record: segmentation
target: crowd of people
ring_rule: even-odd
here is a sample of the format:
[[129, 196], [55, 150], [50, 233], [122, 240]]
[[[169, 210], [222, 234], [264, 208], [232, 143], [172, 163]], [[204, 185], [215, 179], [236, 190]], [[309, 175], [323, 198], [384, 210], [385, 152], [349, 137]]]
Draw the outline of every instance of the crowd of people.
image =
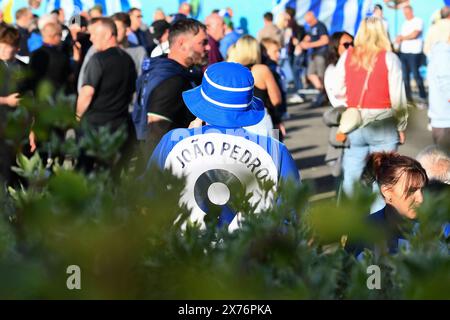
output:
[[[372, 211], [383, 218], [394, 212], [410, 219], [416, 218], [410, 211], [423, 201], [421, 191], [430, 180], [442, 188], [450, 183], [450, 159], [448, 155], [450, 143], [450, 7], [441, 9], [441, 19], [433, 24], [424, 42], [422, 20], [414, 15], [413, 7], [406, 6], [402, 9], [406, 19], [399, 33], [391, 43], [381, 5], [376, 5], [372, 16], [363, 19], [356, 35], [341, 31], [330, 35], [325, 24], [310, 11], [304, 15], [305, 26], [298, 23], [295, 10], [289, 7], [275, 19], [270, 11], [263, 15], [264, 26], [254, 38], [233, 25], [233, 10], [214, 10], [203, 22], [190, 18], [190, 4], [183, 3], [176, 14], [168, 15], [158, 8], [151, 26], [144, 26], [141, 9], [135, 8], [106, 17], [99, 6], [66, 20], [63, 8], [41, 17], [35, 17], [29, 7], [16, 11], [15, 25], [0, 24], [1, 89], [0, 94], [0, 143], [1, 177], [5, 185], [15, 184], [11, 167], [20, 148], [6, 139], [8, 117], [16, 108], [25, 94], [36, 94], [42, 80], [52, 83], [56, 93], [76, 98], [73, 116], [82, 124], [76, 133], [78, 140], [89, 132], [106, 127], [112, 132], [123, 129], [127, 137], [119, 150], [120, 159], [111, 170], [128, 170], [131, 157], [136, 159], [136, 172], [151, 170], [153, 163], [188, 178], [184, 198], [199, 219], [215, 208], [220, 208], [222, 220], [236, 227], [237, 223], [230, 202], [234, 196], [227, 182], [262, 198], [259, 182], [289, 180], [300, 184], [299, 171], [283, 142], [286, 132], [284, 123], [289, 117], [287, 105], [305, 101], [302, 89], [311, 87], [316, 93], [312, 106], [317, 107], [330, 103], [333, 108], [359, 108], [362, 120], [360, 126], [345, 135], [346, 147], [332, 150], [337, 154], [332, 158], [343, 173], [343, 192], [351, 196], [355, 182], [365, 178], [380, 195], [380, 205]], [[412, 107], [423, 108], [427, 107], [435, 148], [419, 156], [419, 162], [396, 153], [399, 145], [405, 143], [409, 111]], [[98, 169], [97, 160], [83, 150], [76, 162], [78, 169], [88, 172]], [[30, 127], [28, 152], [40, 152], [40, 139]], [[428, 94], [419, 70], [428, 58]], [[28, 70], [23, 80], [11, 81], [16, 70]], [[418, 90], [417, 97], [410, 83], [412, 73]], [[63, 140], [66, 132], [57, 132]]]

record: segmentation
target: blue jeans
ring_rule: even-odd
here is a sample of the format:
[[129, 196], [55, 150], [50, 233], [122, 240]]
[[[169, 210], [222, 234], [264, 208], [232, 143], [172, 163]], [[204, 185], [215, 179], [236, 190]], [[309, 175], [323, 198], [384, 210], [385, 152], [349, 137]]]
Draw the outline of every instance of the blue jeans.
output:
[[421, 63], [422, 55], [420, 54], [401, 53], [400, 56], [402, 67], [403, 80], [405, 84], [405, 90], [408, 101], [412, 101], [412, 92], [410, 82], [410, 73], [412, 72], [416, 83], [418, 87], [419, 91], [419, 95], [421, 99], [426, 99], [426, 93], [422, 77], [420, 74], [419, 69]]
[[296, 56], [294, 54], [292, 61], [292, 67], [294, 80], [295, 86], [295, 90], [297, 91], [301, 89], [303, 89], [303, 85], [302, 78], [304, 67], [304, 62], [305, 58], [303, 54]]
[[[348, 138], [350, 142], [350, 148], [344, 150], [343, 161], [343, 190], [347, 195], [351, 195], [353, 192], [353, 184], [358, 181], [360, 181], [361, 175], [366, 164], [366, 158], [370, 153], [384, 151], [396, 151], [398, 146], [399, 138], [394, 118], [387, 119], [373, 122], [364, 127], [357, 129], [349, 134]], [[378, 189], [374, 187], [374, 192]]]

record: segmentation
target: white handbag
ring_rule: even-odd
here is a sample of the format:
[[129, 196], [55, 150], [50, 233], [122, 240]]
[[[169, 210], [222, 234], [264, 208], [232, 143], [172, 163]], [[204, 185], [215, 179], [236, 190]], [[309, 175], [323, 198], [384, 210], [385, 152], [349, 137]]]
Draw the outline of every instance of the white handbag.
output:
[[368, 82], [370, 75], [372, 72], [373, 68], [370, 68], [367, 72], [364, 85], [361, 94], [359, 102], [356, 108], [351, 107], [347, 107], [345, 111], [343, 112], [341, 116], [338, 130], [338, 134], [347, 134], [355, 130], [361, 126], [363, 122], [361, 112], [361, 107], [365, 94], [368, 89]]

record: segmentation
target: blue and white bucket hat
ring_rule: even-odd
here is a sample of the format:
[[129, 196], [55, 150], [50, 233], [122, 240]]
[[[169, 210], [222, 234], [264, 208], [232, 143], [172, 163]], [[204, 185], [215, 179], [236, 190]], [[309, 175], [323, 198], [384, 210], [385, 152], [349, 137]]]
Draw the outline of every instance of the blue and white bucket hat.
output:
[[212, 125], [216, 126], [233, 128], [251, 126], [260, 122], [263, 118], [265, 114], [263, 102], [258, 98], [253, 96], [254, 88], [254, 79], [249, 69], [237, 63], [227, 62], [221, 62], [212, 65], [205, 71], [201, 85], [193, 89], [183, 92], [183, 99], [188, 108], [195, 116]]

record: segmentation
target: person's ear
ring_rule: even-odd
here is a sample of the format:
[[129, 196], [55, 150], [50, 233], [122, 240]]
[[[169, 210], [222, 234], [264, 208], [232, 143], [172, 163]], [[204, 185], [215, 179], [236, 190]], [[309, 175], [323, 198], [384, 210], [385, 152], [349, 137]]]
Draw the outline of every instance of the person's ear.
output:
[[381, 193], [386, 202], [389, 203], [392, 201], [392, 189], [385, 185], [382, 185], [380, 188]]
[[181, 51], [186, 52], [187, 50], [187, 38], [182, 35], [181, 35], [176, 39], [176, 43], [177, 47], [179, 47]]

